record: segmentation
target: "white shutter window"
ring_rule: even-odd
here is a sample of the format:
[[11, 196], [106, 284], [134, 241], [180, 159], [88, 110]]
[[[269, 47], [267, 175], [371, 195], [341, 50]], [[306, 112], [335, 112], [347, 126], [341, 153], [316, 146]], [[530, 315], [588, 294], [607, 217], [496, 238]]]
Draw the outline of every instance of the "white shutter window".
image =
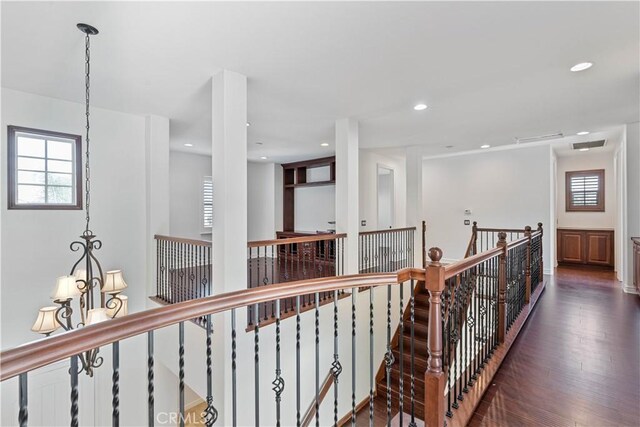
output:
[[203, 199], [203, 228], [211, 228], [213, 221], [213, 188], [212, 177], [208, 176], [203, 179], [202, 195]]
[[567, 183], [566, 187], [567, 195], [566, 199], [568, 211], [604, 211], [604, 170], [595, 170], [591, 171], [581, 171], [567, 172]]

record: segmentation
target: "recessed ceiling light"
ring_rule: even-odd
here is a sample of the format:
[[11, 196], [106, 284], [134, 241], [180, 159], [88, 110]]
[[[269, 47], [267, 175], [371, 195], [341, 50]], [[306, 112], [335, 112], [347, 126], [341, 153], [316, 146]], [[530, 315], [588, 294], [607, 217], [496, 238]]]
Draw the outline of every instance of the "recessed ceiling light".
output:
[[419, 111], [420, 111], [424, 110], [428, 108], [426, 104], [421, 103], [414, 105], [414, 110]]
[[320, 145], [323, 147], [328, 147], [329, 145], [329, 143], [321, 143]]
[[256, 145], [263, 145], [263, 143], [261, 142], [256, 142]]
[[578, 131], [576, 135], [582, 136], [587, 135], [591, 132], [588, 131], [580, 131], [579, 133]]
[[184, 146], [187, 147], [193, 147], [193, 144], [187, 143], [185, 143]]
[[583, 148], [579, 149], [579, 151], [584, 151], [582, 152], [589, 151], [589, 148]]
[[486, 144], [485, 144], [480, 147], [480, 148], [484, 149], [492, 147], [490, 145]]
[[249, 127], [250, 126], [250, 122], [246, 122], [246, 126]]
[[261, 156], [260, 159], [265, 160], [269, 158], [265, 156]]
[[449, 145], [445, 146], [445, 148], [449, 149], [455, 147], [452, 145]]
[[571, 67], [570, 70], [573, 72], [577, 72], [586, 70], [592, 67], [593, 65], [593, 63], [589, 62], [581, 62], [583, 63], [579, 63]]

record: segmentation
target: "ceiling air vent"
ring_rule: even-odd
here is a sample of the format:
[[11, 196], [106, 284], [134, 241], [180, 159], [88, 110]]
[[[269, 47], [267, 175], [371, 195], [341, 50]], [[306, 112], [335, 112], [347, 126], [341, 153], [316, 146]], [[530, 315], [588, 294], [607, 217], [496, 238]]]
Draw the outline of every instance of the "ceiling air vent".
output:
[[515, 139], [516, 143], [520, 144], [521, 143], [528, 143], [547, 140], [563, 138], [564, 136], [562, 132], [556, 132], [558, 133], [529, 137], [515, 137]]
[[606, 143], [606, 140], [601, 140], [587, 142], [573, 143], [573, 148], [574, 150], [587, 149], [603, 147]]

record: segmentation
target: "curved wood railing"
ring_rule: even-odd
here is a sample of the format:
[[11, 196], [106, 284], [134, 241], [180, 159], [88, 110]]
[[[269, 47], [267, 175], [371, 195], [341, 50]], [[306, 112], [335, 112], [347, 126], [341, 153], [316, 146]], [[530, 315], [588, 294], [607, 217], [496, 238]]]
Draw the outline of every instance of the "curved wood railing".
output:
[[363, 287], [370, 287], [401, 283], [412, 278], [417, 280], [424, 279], [424, 271], [415, 269], [406, 269], [396, 273], [385, 273], [344, 276], [278, 284], [267, 287], [236, 291], [214, 296], [173, 304], [136, 313], [36, 341], [0, 353], [0, 382], [25, 372], [33, 370], [98, 347], [192, 319], [257, 304], [263, 302], [292, 297], [299, 295]]
[[[391, 326], [411, 330], [399, 343], [410, 337], [410, 348], [398, 347], [399, 367], [405, 366], [408, 356], [407, 389], [387, 387], [387, 423], [391, 422], [391, 397], [402, 403], [406, 399], [413, 421], [415, 399], [420, 403], [426, 426], [443, 426], [445, 414], [452, 416], [453, 425], [463, 424], [473, 409], [489, 379], [474, 381], [478, 377], [495, 374], [495, 368], [480, 369], [487, 364], [499, 364], [504, 356], [490, 357], [510, 345], [535, 301], [531, 299], [532, 271], [536, 262], [542, 272], [541, 259], [532, 257], [533, 240], [542, 239], [542, 229], [532, 232], [528, 226], [524, 237], [507, 243], [505, 232], [501, 232], [497, 247], [446, 266], [441, 265], [442, 251], [434, 247], [429, 252], [430, 261], [425, 269], [406, 268], [393, 273], [378, 273], [322, 278], [276, 284], [190, 300], [136, 313], [36, 341], [0, 353], [0, 382], [19, 375], [20, 410], [19, 424], [26, 425], [27, 404], [26, 393], [28, 372], [64, 359], [70, 359], [72, 425], [78, 422], [78, 383], [77, 354], [109, 345], [113, 352], [112, 400], [114, 425], [119, 423], [119, 342], [146, 333], [148, 338], [149, 426], [155, 423], [153, 372], [153, 332], [171, 325], [179, 325], [180, 417], [184, 415], [184, 355], [185, 351], [184, 322], [197, 318], [206, 318], [207, 406], [205, 424], [212, 425], [217, 415], [212, 389], [212, 315], [230, 311], [231, 322], [225, 326], [232, 339], [232, 394], [233, 424], [236, 424], [236, 407], [238, 400], [236, 393], [236, 310], [275, 301], [275, 379], [272, 383], [276, 407], [276, 425], [280, 422], [280, 395], [285, 388], [281, 370], [296, 369], [297, 423], [302, 422], [303, 409], [300, 405], [301, 374], [300, 331], [300, 296], [313, 294], [317, 303], [319, 293], [333, 293], [333, 359], [320, 365], [319, 304], [315, 305], [315, 403], [334, 386], [333, 423], [338, 423], [338, 383], [321, 386], [319, 372], [329, 365], [336, 381], [342, 370], [337, 334], [349, 333], [354, 351], [356, 344], [356, 329], [369, 334], [369, 382], [373, 385], [374, 343], [373, 327], [374, 317], [373, 291], [369, 295], [369, 316], [356, 315], [356, 293], [351, 296], [350, 331], [339, 323], [337, 296], [341, 291], [387, 285], [386, 326], [387, 333], [385, 358], [386, 376], [390, 376], [393, 359]], [[420, 320], [427, 331], [427, 350], [426, 371], [417, 372], [414, 363], [414, 326], [418, 324], [413, 315], [407, 318], [405, 309], [413, 308], [417, 281], [424, 282], [419, 292], [428, 291], [428, 320]], [[291, 298], [296, 299], [296, 366], [280, 366], [280, 303]], [[255, 424], [260, 425], [260, 358], [259, 339], [260, 319], [256, 318], [254, 332], [255, 354], [254, 407]], [[361, 357], [346, 349], [351, 358], [352, 410], [346, 417], [355, 422], [356, 408], [367, 407], [361, 402], [356, 406], [355, 394], [356, 372], [365, 375], [366, 368], [355, 368]], [[472, 406], [466, 411], [451, 412], [458, 392], [467, 387], [472, 388], [461, 406]], [[369, 415], [373, 418], [376, 389], [372, 385], [367, 398]], [[397, 324], [392, 319], [392, 287], [400, 309]], [[422, 384], [420, 393], [413, 393], [417, 377]], [[407, 284], [410, 292], [403, 295]], [[356, 317], [363, 328], [358, 329]], [[314, 408], [316, 421], [320, 416]]]

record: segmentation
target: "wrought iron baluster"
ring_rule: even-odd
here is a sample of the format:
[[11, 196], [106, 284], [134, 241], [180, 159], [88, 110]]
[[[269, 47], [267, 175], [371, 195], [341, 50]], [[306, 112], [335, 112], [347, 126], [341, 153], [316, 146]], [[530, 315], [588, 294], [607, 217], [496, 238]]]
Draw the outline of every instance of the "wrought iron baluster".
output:
[[207, 394], [206, 401], [207, 405], [204, 414], [204, 422], [207, 427], [211, 427], [217, 420], [218, 416], [218, 412], [213, 403], [212, 371], [212, 317], [210, 313], [206, 317], [206, 380]]
[[273, 390], [275, 394], [276, 408], [276, 426], [279, 427], [280, 425], [280, 413], [281, 395], [284, 390], [285, 384], [284, 380], [281, 376], [280, 349], [280, 300], [276, 300], [276, 368], [275, 372], [276, 376], [274, 381], [272, 382]]
[[369, 427], [373, 427], [374, 401], [374, 289], [372, 286], [369, 290], [369, 384], [370, 388], [369, 393]]
[[410, 346], [410, 357], [411, 393], [411, 419], [408, 427], [416, 427], [415, 416], [415, 283], [414, 279], [411, 279], [410, 284], [411, 289], [410, 304], [411, 339]]
[[301, 407], [300, 384], [301, 365], [300, 344], [300, 332], [301, 328], [300, 323], [300, 295], [297, 295], [296, 298], [296, 423], [297, 427], [300, 427], [301, 423]]
[[317, 291], [315, 294], [315, 387], [315, 414], [316, 426], [319, 427], [320, 424], [319, 419], [319, 409], [320, 403], [319, 399], [320, 389], [319, 358], [320, 349], [319, 332], [319, 304], [320, 306], [319, 294]]
[[185, 411], [184, 388], [185, 387], [184, 380], [185, 373], [184, 372], [184, 322], [180, 322], [179, 325], [179, 421], [180, 427], [184, 427], [185, 422]]
[[154, 392], [154, 332], [150, 330], [147, 334], [147, 381], [148, 403], [148, 423], [149, 427], [153, 427], [155, 425]]
[[119, 427], [119, 420], [120, 416], [119, 409], [119, 341], [112, 342], [112, 363], [113, 367], [112, 380], [112, 427]]
[[28, 386], [27, 373], [23, 373], [19, 375], [19, 408], [18, 419], [20, 427], [26, 427], [28, 424]]
[[352, 291], [351, 299], [352, 305], [351, 309], [352, 313], [352, 363], [351, 369], [352, 377], [352, 412], [351, 421], [352, 427], [355, 427], [356, 413], [356, 304], [355, 306], [356, 300], [357, 288], [352, 288], [351, 293]]
[[260, 321], [259, 306], [258, 302], [255, 306], [255, 313], [254, 336], [254, 395], [255, 393], [254, 400], [255, 398], [254, 409], [255, 425], [260, 427], [259, 416], [259, 398], [260, 394], [259, 387], [259, 331]]
[[386, 350], [385, 359], [386, 377], [387, 399], [387, 426], [391, 427], [391, 408], [392, 404], [391, 395], [391, 367], [394, 362], [394, 357], [391, 348], [391, 285], [387, 285], [387, 331]]
[[237, 424], [237, 385], [236, 378], [237, 374], [236, 357], [236, 345], [237, 347], [236, 338], [236, 309], [231, 309], [232, 345], [232, 425], [235, 427]]
[[334, 302], [333, 306], [334, 310], [334, 348], [333, 361], [331, 369], [332, 374], [334, 378], [334, 425], [338, 426], [337, 425], [338, 421], [338, 384], [339, 376], [342, 372], [342, 368], [341, 364], [339, 360], [338, 343], [338, 308], [337, 304], [338, 298], [338, 290], [335, 290], [333, 296]]
[[403, 427], [404, 402], [404, 301], [403, 299], [404, 283], [401, 283], [399, 287], [399, 322], [398, 326], [399, 330], [399, 355], [400, 357], [399, 366], [399, 426]]
[[78, 427], [78, 373], [79, 375], [78, 366], [78, 356], [75, 355], [70, 358], [70, 368], [71, 398], [71, 408], [70, 412], [71, 416], [71, 427]]

